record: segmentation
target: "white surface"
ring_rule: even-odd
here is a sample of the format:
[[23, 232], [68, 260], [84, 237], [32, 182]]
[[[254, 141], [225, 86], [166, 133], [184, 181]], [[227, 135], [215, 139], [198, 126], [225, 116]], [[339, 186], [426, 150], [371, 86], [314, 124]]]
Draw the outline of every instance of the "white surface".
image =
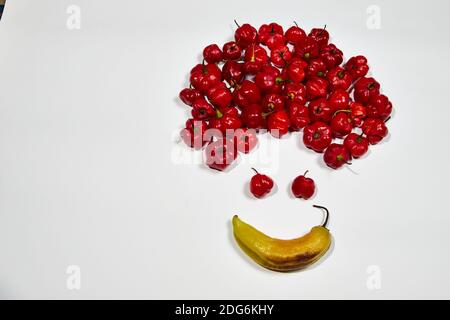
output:
[[[318, 1], [265, 2], [261, 1], [138, 1], [74, 0], [8, 1], [0, 29], [0, 298], [293, 298], [450, 298], [450, 243], [448, 199], [449, 120], [448, 91], [449, 76], [448, 1]], [[212, 42], [224, 43], [233, 35], [233, 19], [258, 25], [274, 20], [288, 27], [294, 19], [306, 29], [327, 24], [334, 43], [348, 56], [366, 54], [373, 74], [393, 102], [396, 112], [389, 124], [390, 140], [375, 147], [366, 159], [353, 162], [352, 171], [345, 169], [334, 172], [323, 167], [318, 156], [300, 147], [297, 134], [279, 143], [279, 164], [259, 169], [273, 175], [279, 192], [261, 202], [245, 196], [244, 188], [252, 174], [249, 163], [244, 162], [225, 175], [193, 165], [177, 165], [172, 162], [173, 134], [183, 125], [188, 111], [175, 98], [186, 83], [188, 70], [198, 61], [202, 48]], [[245, 259], [231, 239], [230, 219], [234, 213], [271, 235], [286, 238], [300, 235], [322, 220], [321, 213], [310, 206], [314, 203], [328, 206], [332, 212], [330, 226], [335, 242], [334, 250], [320, 265], [304, 272], [280, 274], [264, 270]], [[307, 202], [290, 198], [287, 184], [307, 168], [319, 187], [314, 199]], [[79, 5], [82, 11], [81, 31], [66, 29], [66, 10], [69, 4]], [[81, 269], [81, 291], [66, 289], [66, 267], [77, 264]], [[381, 7], [381, 30], [366, 29], [367, 7], [373, 3]], [[370, 291], [366, 285], [368, 266], [377, 264], [381, 271], [381, 289]]]

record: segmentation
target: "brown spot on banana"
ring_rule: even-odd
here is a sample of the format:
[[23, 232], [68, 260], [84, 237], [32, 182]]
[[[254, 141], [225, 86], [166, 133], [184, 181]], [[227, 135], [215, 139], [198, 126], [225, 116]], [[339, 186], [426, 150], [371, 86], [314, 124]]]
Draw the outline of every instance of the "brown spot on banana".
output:
[[331, 235], [326, 226], [328, 219], [328, 210], [320, 206], [313, 206], [326, 210], [326, 215], [325, 222], [320, 226], [313, 227], [310, 232], [299, 238], [288, 240], [277, 239], [270, 237], [241, 220], [236, 214], [232, 220], [234, 236], [240, 248], [254, 261], [264, 267], [271, 270], [283, 272], [292, 271], [306, 268], [319, 260], [327, 251], [331, 244]]

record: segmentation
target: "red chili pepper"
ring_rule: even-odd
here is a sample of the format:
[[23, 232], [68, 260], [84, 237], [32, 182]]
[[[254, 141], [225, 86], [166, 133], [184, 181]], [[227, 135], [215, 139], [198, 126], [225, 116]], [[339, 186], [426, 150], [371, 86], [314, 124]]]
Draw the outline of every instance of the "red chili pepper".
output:
[[307, 61], [311, 61], [310, 60], [318, 57], [319, 55], [319, 46], [317, 42], [312, 38], [308, 36], [309, 37], [306, 37], [304, 41], [296, 44], [295, 46], [294, 44], [294, 55], [295, 55]]
[[305, 146], [317, 152], [322, 152], [331, 144], [332, 138], [332, 132], [331, 127], [326, 124], [322, 122], [316, 122], [310, 125], [309, 125], [304, 128], [303, 137], [303, 141]]
[[299, 131], [300, 130], [310, 123], [309, 110], [305, 105], [300, 104], [296, 103], [292, 103], [289, 108], [288, 110], [289, 120], [290, 118], [291, 129], [295, 131]]
[[387, 136], [388, 132], [388, 130], [386, 126], [384, 121], [380, 119], [371, 118], [367, 118], [362, 125], [361, 129], [362, 127], [363, 132], [366, 136], [370, 144], [376, 144], [380, 142], [383, 138]]
[[253, 82], [248, 80], [244, 80], [241, 85], [236, 86], [235, 90], [233, 92], [233, 100], [239, 107], [244, 108], [250, 104], [257, 103], [261, 100], [261, 96], [260, 91], [257, 85]]
[[258, 33], [261, 43], [267, 45], [267, 47], [271, 50], [281, 45], [285, 45], [286, 44], [286, 40], [284, 36], [283, 27], [276, 23], [271, 23], [269, 24], [263, 24], [259, 29]]
[[325, 63], [319, 58], [311, 60], [306, 70], [306, 74], [308, 78], [319, 77], [325, 77], [327, 72], [327, 67]]
[[273, 136], [277, 138], [281, 138], [284, 135], [289, 132], [289, 128], [290, 124], [289, 118], [286, 112], [284, 110], [282, 111], [278, 111], [274, 113], [270, 114], [267, 120], [267, 126]]
[[343, 61], [343, 52], [339, 49], [333, 44], [328, 44], [328, 45], [322, 48], [320, 52], [319, 57], [324, 61], [326, 65], [328, 70], [340, 65]]
[[350, 117], [347, 113], [343, 112], [339, 112], [332, 118], [331, 122], [331, 126], [333, 134], [334, 137], [339, 138], [343, 138], [349, 134], [352, 130], [353, 127], [351, 118]]
[[327, 30], [326, 31], [326, 26], [323, 28], [313, 28], [309, 34], [308, 36], [315, 40], [318, 44], [320, 49], [325, 47], [328, 43], [329, 39], [329, 34]]
[[317, 98], [322, 97], [326, 97], [328, 93], [327, 88], [328, 90], [328, 81], [322, 78], [318, 77], [314, 77], [307, 81], [306, 86], [306, 93], [308, 100], [316, 99]]
[[371, 98], [375, 96], [379, 95], [380, 85], [375, 79], [371, 77], [369, 78], [365, 77], [361, 78], [355, 83], [354, 88], [354, 99], [357, 103], [358, 102], [365, 104], [368, 103]]
[[353, 78], [352, 77], [344, 68], [337, 66], [329, 71], [327, 75], [327, 78], [330, 83], [331, 88], [334, 90], [339, 89], [347, 90], [353, 82]]
[[367, 116], [367, 114], [366, 107], [360, 103], [355, 102], [351, 102], [350, 107], [351, 116], [353, 123], [354, 127], [359, 127], [362, 125], [363, 121]]
[[390, 115], [392, 111], [392, 104], [389, 100], [387, 96], [380, 94], [381, 95], [374, 96], [372, 97], [367, 105], [367, 116], [371, 118], [378, 118], [382, 120], [383, 120], [387, 119]]
[[313, 123], [318, 121], [326, 123], [328, 123], [331, 121], [334, 111], [328, 103], [326, 98], [320, 98], [313, 100], [308, 104], [310, 118]]
[[363, 77], [368, 73], [369, 69], [367, 62], [367, 59], [363, 56], [361, 55], [350, 58], [344, 67], [350, 74], [355, 80], [361, 77]]
[[232, 101], [232, 95], [230, 91], [227, 87], [224, 82], [220, 82], [220, 83], [212, 87], [208, 90], [207, 95], [208, 99], [212, 105], [219, 109], [224, 109], [230, 106]]
[[334, 91], [329, 95], [328, 100], [328, 105], [332, 108], [334, 112], [338, 110], [348, 109], [349, 104], [351, 100], [349, 95], [347, 91], [340, 89], [335, 91]]
[[306, 89], [304, 85], [300, 83], [289, 83], [284, 86], [283, 95], [288, 106], [292, 103], [297, 103], [304, 104], [306, 101]]

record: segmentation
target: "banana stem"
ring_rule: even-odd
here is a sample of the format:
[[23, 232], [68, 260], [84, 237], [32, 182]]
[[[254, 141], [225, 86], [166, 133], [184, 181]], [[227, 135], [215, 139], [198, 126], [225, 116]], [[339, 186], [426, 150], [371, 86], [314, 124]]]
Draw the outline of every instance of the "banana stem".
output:
[[313, 205], [313, 207], [325, 210], [326, 213], [324, 223], [323, 221], [322, 227], [326, 227], [328, 220], [329, 216], [329, 212], [327, 208], [322, 206], [317, 205]]

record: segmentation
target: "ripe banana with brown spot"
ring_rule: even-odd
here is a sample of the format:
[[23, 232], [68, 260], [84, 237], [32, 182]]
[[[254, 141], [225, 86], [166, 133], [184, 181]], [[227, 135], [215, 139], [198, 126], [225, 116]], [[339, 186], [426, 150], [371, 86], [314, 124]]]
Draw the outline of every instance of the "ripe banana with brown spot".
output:
[[331, 244], [331, 235], [329, 231], [326, 227], [328, 220], [329, 212], [325, 207], [313, 205], [313, 207], [324, 209], [326, 213], [325, 219], [322, 225], [313, 227], [310, 232], [299, 238], [289, 240], [285, 240], [272, 238], [259, 231], [250, 225], [244, 222], [236, 215], [232, 219], [234, 237], [242, 250], [257, 263], [266, 268], [275, 271], [284, 272], [297, 270], [305, 268], [311, 265], [320, 259], [327, 251]]

